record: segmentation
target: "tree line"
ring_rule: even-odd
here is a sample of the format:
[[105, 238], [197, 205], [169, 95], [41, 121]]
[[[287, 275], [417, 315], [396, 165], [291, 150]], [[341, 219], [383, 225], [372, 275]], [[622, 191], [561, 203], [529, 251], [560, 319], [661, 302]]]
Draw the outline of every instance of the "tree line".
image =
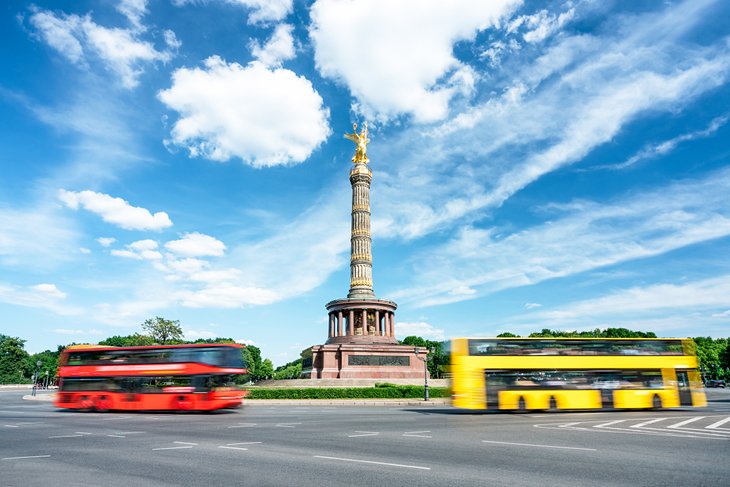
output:
[[[52, 382], [56, 375], [60, 352], [67, 346], [79, 344], [73, 343], [30, 355], [24, 348], [25, 340], [0, 334], [0, 384], [20, 384], [31, 383], [34, 377], [40, 382]], [[199, 339], [192, 341], [184, 340], [182, 328], [179, 321], [156, 317], [141, 323], [142, 332], [124, 336], [116, 335], [97, 342], [103, 346], [142, 346], [172, 344], [226, 343], [236, 343], [232, 338]], [[705, 380], [717, 379], [730, 381], [730, 338], [694, 337], [701, 372]], [[242, 351], [244, 361], [248, 364], [249, 374], [238, 378], [240, 382], [255, 382], [266, 379], [295, 379], [301, 375], [302, 361], [298, 359], [274, 369], [271, 359], [262, 357], [260, 348], [249, 344]], [[417, 336], [409, 336], [398, 342], [402, 345], [427, 348], [429, 352], [427, 366], [431, 378], [443, 378], [448, 371], [449, 360], [447, 342], [430, 340]], [[585, 338], [656, 338], [655, 333], [629, 330], [625, 328], [608, 328], [588, 331], [566, 331], [545, 329], [528, 334], [529, 338], [558, 338], [562, 337]], [[514, 333], [504, 332], [497, 337], [520, 337]]]

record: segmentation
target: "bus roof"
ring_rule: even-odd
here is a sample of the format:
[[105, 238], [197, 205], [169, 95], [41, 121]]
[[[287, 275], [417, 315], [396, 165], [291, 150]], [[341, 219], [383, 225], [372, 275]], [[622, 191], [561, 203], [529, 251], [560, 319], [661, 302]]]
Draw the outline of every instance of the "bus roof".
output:
[[234, 343], [199, 343], [195, 344], [186, 344], [164, 345], [135, 346], [121, 347], [102, 345], [72, 345], [64, 349], [64, 351], [85, 350], [93, 351], [116, 350], [135, 350], [158, 349], [190, 348], [195, 347], [222, 347], [245, 348], [245, 345]]

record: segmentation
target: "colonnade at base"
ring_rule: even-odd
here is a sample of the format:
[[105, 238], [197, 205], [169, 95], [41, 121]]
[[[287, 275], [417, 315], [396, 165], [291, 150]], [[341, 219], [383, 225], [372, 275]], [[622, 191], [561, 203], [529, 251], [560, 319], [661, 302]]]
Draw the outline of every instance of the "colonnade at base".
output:
[[332, 311], [329, 314], [329, 330], [328, 337], [357, 336], [386, 336], [391, 337], [395, 336], [394, 331], [394, 312], [385, 310], [375, 309], [354, 309]]
[[348, 298], [332, 301], [327, 304], [328, 316], [328, 343], [346, 343], [350, 341], [354, 343], [362, 343], [366, 340], [372, 340], [376, 342], [388, 342], [397, 343], [395, 336], [395, 312], [397, 305], [392, 301], [376, 299], [354, 299]]

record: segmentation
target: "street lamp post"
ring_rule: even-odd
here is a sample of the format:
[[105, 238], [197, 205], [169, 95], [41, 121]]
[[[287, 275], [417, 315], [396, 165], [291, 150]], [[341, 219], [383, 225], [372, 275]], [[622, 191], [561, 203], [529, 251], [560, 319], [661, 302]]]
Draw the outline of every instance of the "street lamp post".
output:
[[36, 395], [37, 384], [37, 382], [39, 375], [39, 369], [42, 364], [42, 361], [38, 360], [36, 363], [36, 368], [33, 377], [32, 397]]
[[428, 381], [429, 373], [428, 368], [429, 354], [433, 351], [428, 349], [425, 358], [421, 358], [418, 354], [418, 347], [415, 347], [414, 349], [417, 359], [424, 361], [424, 400], [429, 402], [429, 390]]

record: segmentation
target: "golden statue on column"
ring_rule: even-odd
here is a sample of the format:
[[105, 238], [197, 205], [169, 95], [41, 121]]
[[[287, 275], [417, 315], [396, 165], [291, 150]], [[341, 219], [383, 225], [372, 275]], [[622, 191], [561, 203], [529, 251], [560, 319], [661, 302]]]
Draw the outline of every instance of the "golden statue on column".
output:
[[344, 134], [344, 137], [352, 141], [357, 145], [355, 154], [352, 159], [352, 162], [356, 163], [363, 163], [367, 164], [369, 160], [366, 154], [367, 145], [370, 141], [368, 134], [367, 122], [365, 122], [364, 127], [358, 135], [357, 130], [357, 123], [353, 123], [353, 133], [348, 133]]

